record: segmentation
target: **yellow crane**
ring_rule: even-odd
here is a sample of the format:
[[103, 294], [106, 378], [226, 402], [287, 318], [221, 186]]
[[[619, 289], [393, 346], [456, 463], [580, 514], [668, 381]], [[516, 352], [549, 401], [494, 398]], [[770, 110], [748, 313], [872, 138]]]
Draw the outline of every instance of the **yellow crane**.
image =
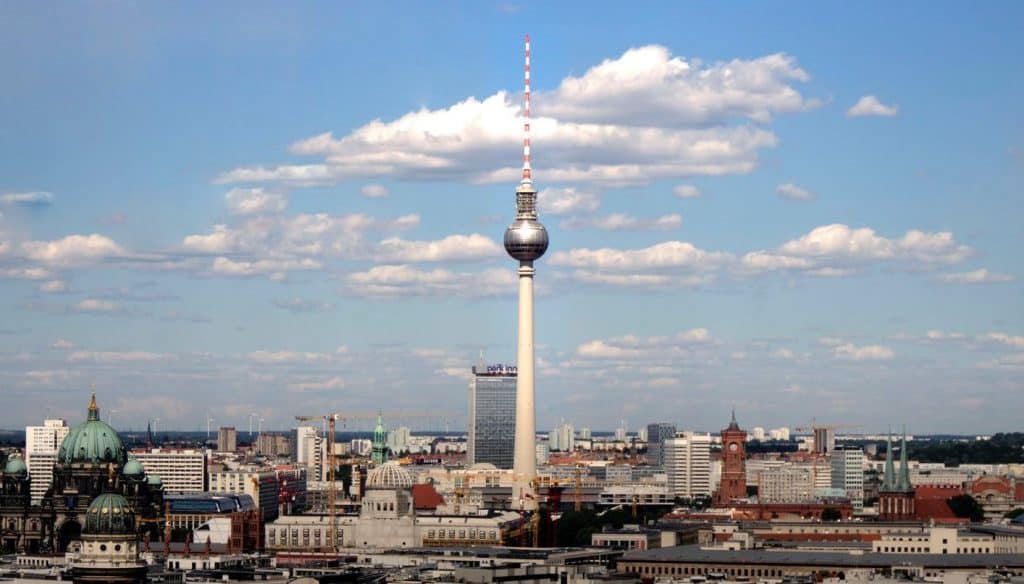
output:
[[342, 414], [336, 413], [317, 416], [295, 416], [296, 420], [307, 421], [320, 420], [326, 422], [327, 430], [324, 464], [326, 465], [326, 474], [328, 495], [327, 508], [329, 519], [327, 531], [327, 548], [331, 551], [337, 551], [337, 493], [335, 481], [335, 469], [336, 463], [334, 451], [336, 421], [343, 418]]

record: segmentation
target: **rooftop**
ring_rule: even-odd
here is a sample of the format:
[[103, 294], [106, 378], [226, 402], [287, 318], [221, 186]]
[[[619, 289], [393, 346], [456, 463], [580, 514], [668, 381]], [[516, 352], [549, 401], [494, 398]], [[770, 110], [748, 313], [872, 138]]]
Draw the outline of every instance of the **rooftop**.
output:
[[789, 565], [866, 567], [917, 566], [943, 568], [994, 566], [1024, 568], [1024, 555], [1016, 554], [911, 554], [860, 552], [821, 552], [786, 550], [722, 550], [702, 549], [699, 544], [626, 552], [621, 561], [630, 562], [730, 564], [737, 565]]

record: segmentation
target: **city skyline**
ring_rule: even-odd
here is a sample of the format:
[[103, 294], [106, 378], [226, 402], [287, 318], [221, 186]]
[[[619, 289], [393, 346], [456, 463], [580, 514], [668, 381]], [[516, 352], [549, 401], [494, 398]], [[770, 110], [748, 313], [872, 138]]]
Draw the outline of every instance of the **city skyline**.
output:
[[[14, 429], [59, 416], [76, 425], [93, 382], [116, 427], [157, 415], [163, 428], [204, 428], [210, 411], [219, 423], [238, 425], [255, 412], [268, 428], [292, 428], [295, 414], [375, 411], [383, 394], [406, 410], [449, 411], [466, 418], [465, 387], [481, 347], [491, 361], [516, 362], [516, 274], [500, 244], [519, 170], [522, 34], [530, 31], [534, 47], [534, 165], [540, 212], [553, 236], [536, 285], [537, 426], [549, 429], [561, 416], [603, 429], [665, 421], [700, 430], [719, 429], [735, 403], [742, 426], [797, 426], [813, 419], [862, 425], [867, 433], [910, 418], [914, 433], [986, 434], [1013, 429], [1024, 402], [1024, 323], [1020, 280], [1023, 76], [1013, 57], [1024, 48], [1013, 27], [1024, 8], [1008, 3], [925, 12], [895, 6], [879, 17], [840, 6], [822, 7], [815, 31], [797, 7], [664, 7], [665, 15], [637, 14], [620, 5], [591, 16], [565, 6], [357, 7], [255, 5], [242, 16], [221, 5], [197, 23], [186, 6], [140, 6], [119, 10], [71, 5], [55, 14], [30, 4], [0, 6], [1, 67], [13, 82], [3, 98], [0, 144], [0, 428]], [[401, 34], [375, 35], [365, 23], [392, 23]], [[672, 22], [701, 22], [694, 30], [679, 30]], [[564, 26], [568, 11], [584, 26]]]

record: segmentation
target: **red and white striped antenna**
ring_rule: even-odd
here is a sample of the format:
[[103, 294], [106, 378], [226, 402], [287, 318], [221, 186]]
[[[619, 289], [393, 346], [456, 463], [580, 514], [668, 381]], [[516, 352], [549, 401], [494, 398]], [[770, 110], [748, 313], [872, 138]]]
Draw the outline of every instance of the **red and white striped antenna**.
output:
[[523, 164], [523, 169], [522, 178], [523, 182], [532, 182], [530, 155], [530, 38], [528, 33], [525, 37], [525, 58], [524, 81], [523, 107], [524, 115]]

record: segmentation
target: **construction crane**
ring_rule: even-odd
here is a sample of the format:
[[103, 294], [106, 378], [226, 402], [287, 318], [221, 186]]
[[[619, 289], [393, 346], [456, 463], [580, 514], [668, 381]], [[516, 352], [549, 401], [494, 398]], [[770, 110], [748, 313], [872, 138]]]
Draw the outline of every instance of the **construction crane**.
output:
[[444, 416], [444, 413], [430, 412], [410, 412], [399, 412], [357, 413], [343, 414], [335, 412], [322, 415], [303, 415], [295, 416], [296, 420], [303, 422], [318, 421], [322, 422], [326, 445], [322, 461], [326, 469], [325, 477], [327, 482], [327, 503], [326, 507], [330, 520], [327, 532], [327, 547], [332, 551], [337, 551], [337, 501], [335, 439], [336, 435], [336, 426], [338, 421], [365, 419], [375, 419], [379, 416], [385, 416], [391, 418], [415, 418]]
[[574, 510], [577, 512], [581, 511], [582, 507], [582, 469], [586, 466], [582, 463], [577, 463], [575, 466], [574, 479]]
[[328, 495], [327, 509], [329, 517], [329, 522], [327, 532], [327, 546], [330, 551], [337, 551], [337, 497], [335, 479], [335, 463], [334, 450], [336, 423], [339, 419], [344, 419], [341, 413], [332, 413], [320, 416], [296, 416], [296, 420], [305, 421], [322, 420], [326, 425], [327, 429], [326, 444], [324, 462], [327, 468], [326, 474]]

